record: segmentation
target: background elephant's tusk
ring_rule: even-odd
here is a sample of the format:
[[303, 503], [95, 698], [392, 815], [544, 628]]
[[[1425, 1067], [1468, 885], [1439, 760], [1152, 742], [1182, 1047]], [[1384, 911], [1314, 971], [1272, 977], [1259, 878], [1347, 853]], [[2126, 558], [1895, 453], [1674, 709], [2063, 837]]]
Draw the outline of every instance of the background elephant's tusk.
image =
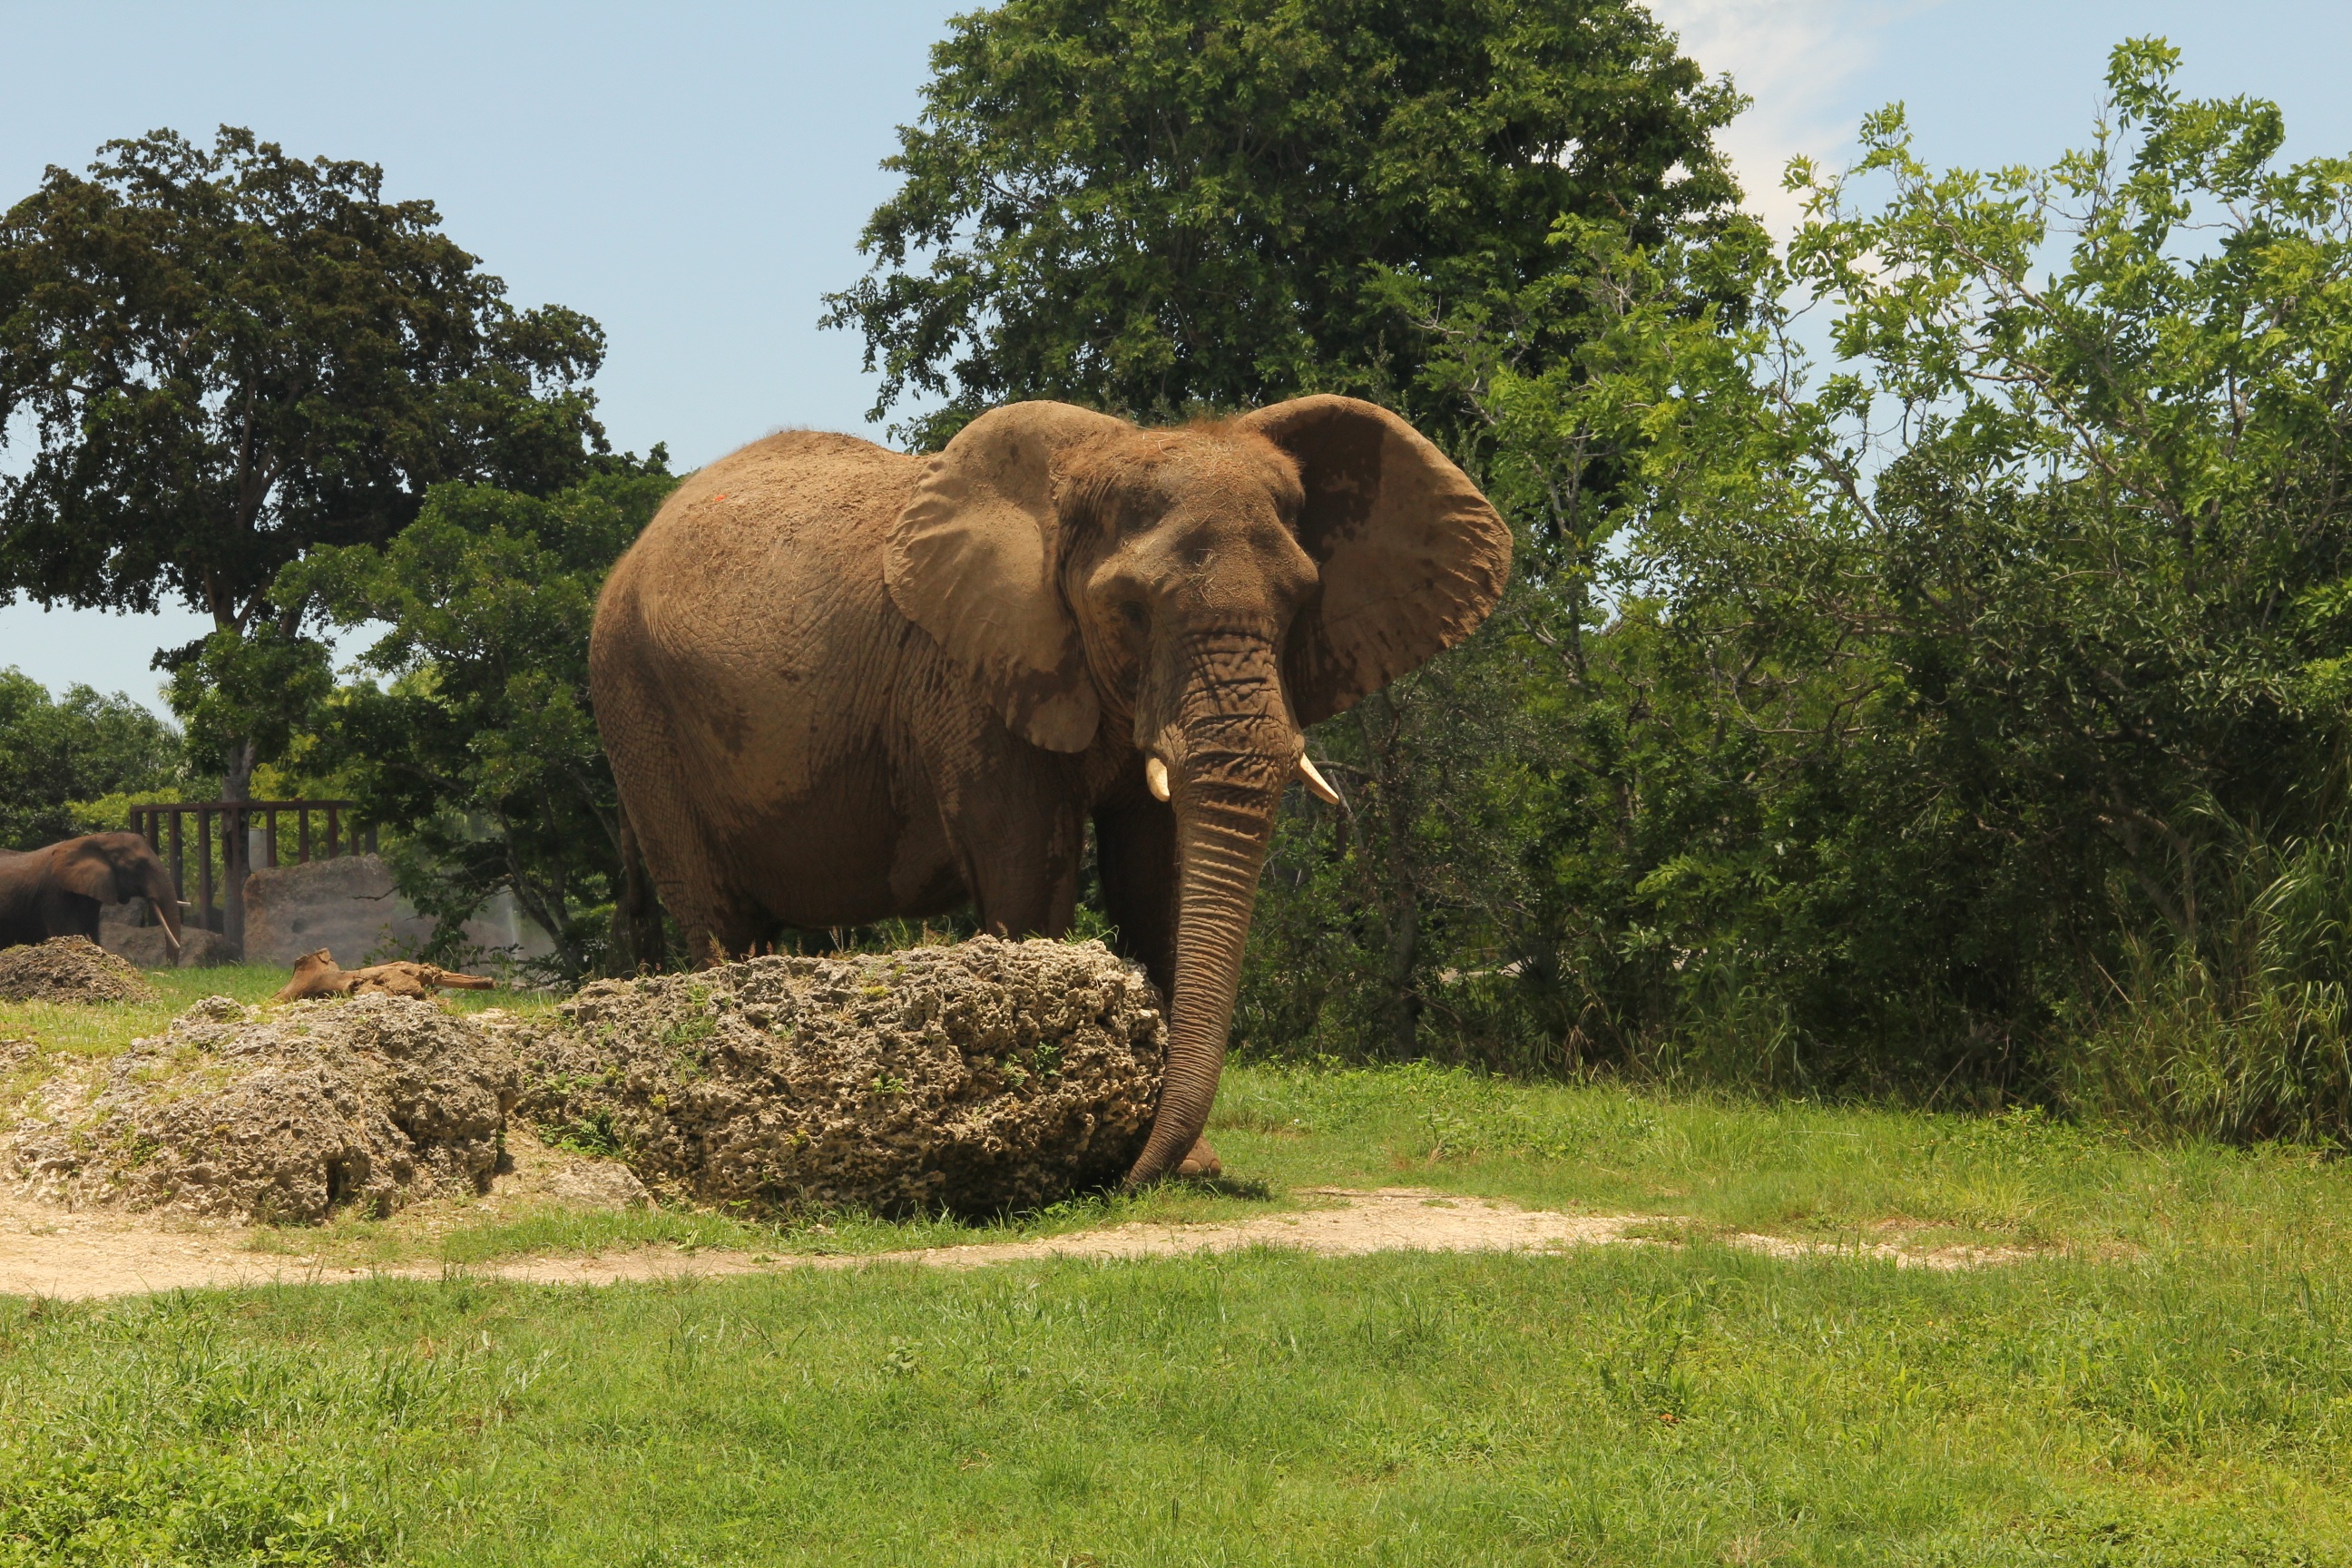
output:
[[1298, 757], [1298, 768], [1306, 782], [1317, 796], [1328, 804], [1337, 805], [1342, 804], [1340, 795], [1323, 776], [1303, 751]]
[[1171, 795], [1167, 765], [1158, 756], [1149, 756], [1146, 764], [1146, 779], [1148, 787], [1154, 797], [1162, 802], [1168, 802]]

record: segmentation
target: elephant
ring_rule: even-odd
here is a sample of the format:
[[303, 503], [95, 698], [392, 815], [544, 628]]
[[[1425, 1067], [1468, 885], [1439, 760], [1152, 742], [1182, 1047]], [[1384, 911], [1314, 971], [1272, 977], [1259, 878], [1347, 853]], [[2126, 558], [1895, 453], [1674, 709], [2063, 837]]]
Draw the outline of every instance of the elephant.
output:
[[1509, 572], [1512, 533], [1474, 482], [1407, 421], [1369, 401], [1317, 394], [1234, 416], [1158, 429], [1059, 402], [1015, 402], [982, 413], [929, 458], [838, 434], [788, 430], [753, 443], [688, 477], [607, 576], [592, 623], [590, 674], [593, 705], [619, 791], [623, 859], [651, 873], [624, 893], [623, 928], [645, 931], [656, 889], [699, 963], [751, 952], [784, 926], [814, 930], [945, 913], [970, 903], [988, 932], [1061, 936], [1072, 925], [1089, 817], [1102, 900], [1120, 953], [1142, 963], [1168, 1005], [1168, 1057], [1153, 1124], [1126, 1181], [1135, 1187], [1170, 1173], [1195, 1149], [1217, 1091], [1254, 899], [1281, 797], [1293, 779], [1339, 802], [1305, 752], [1304, 731], [1465, 638], [1497, 603]]
[[124, 831], [81, 836], [28, 852], [0, 851], [0, 946], [37, 943], [53, 937], [79, 934], [96, 942], [100, 935], [101, 906], [144, 897], [161, 918], [169, 948], [175, 957], [182, 942], [178, 895], [165, 867], [142, 835]]

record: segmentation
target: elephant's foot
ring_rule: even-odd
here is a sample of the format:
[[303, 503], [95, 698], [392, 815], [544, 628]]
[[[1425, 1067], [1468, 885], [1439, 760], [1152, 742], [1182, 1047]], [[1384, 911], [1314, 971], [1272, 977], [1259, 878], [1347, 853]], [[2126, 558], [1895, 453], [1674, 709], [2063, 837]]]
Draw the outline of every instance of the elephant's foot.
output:
[[1216, 1178], [1222, 1174], [1222, 1163], [1205, 1137], [1198, 1138], [1173, 1174], [1180, 1179], [1206, 1180]]

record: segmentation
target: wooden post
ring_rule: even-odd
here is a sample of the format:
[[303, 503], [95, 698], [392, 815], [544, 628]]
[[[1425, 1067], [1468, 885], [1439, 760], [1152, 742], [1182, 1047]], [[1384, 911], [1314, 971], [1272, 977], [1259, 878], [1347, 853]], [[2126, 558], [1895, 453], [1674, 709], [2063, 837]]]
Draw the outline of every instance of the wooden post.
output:
[[183, 814], [176, 806], [170, 809], [169, 833], [172, 871], [175, 898], [184, 903], [186, 889], [183, 821]]
[[310, 858], [311, 835], [310, 809], [306, 806], [298, 808], [298, 864], [307, 864]]
[[327, 858], [331, 859], [337, 857], [339, 839], [339, 812], [335, 805], [330, 805], [326, 807]]
[[272, 807], [265, 811], [266, 863], [268, 868], [275, 868], [278, 864], [278, 814], [276, 808]]
[[198, 851], [200, 872], [199, 918], [202, 928], [207, 931], [213, 930], [214, 874], [212, 859], [213, 812], [200, 805], [197, 809], [198, 820]]

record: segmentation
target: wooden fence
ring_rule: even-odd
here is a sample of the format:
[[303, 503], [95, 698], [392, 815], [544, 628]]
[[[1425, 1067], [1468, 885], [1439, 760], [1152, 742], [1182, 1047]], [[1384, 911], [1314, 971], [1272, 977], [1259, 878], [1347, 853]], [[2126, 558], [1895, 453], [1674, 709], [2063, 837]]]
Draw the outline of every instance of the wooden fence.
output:
[[[355, 804], [347, 800], [184, 802], [132, 805], [130, 810], [130, 828], [145, 837], [171, 872], [179, 899], [196, 911], [191, 922], [205, 930], [221, 930], [215, 910], [216, 855], [225, 874], [234, 835], [259, 826], [265, 837], [264, 867], [284, 864], [281, 848], [291, 847], [293, 863], [377, 850], [377, 834], [373, 825], [345, 835], [342, 817]], [[192, 847], [195, 853], [197, 893], [192, 900], [188, 890], [187, 855]], [[286, 846], [281, 825], [292, 827], [290, 846]], [[321, 816], [320, 832], [313, 834], [313, 813]], [[193, 835], [188, 831], [187, 817], [194, 818]]]

